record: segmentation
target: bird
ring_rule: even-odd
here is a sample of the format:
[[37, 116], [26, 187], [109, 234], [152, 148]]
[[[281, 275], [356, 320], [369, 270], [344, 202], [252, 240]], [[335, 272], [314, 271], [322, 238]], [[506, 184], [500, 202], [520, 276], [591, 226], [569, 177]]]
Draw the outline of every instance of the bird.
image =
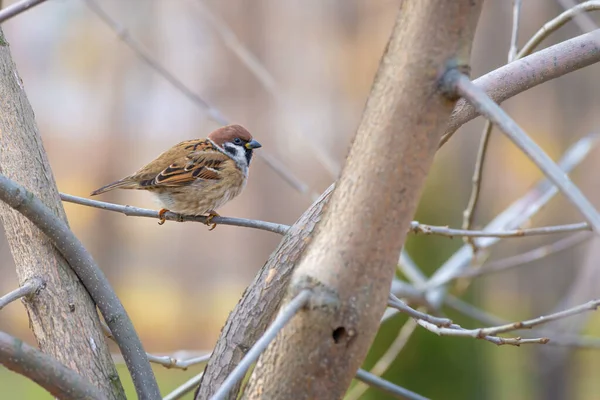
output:
[[[250, 163], [255, 149], [263, 146], [254, 139], [248, 130], [240, 125], [234, 124], [221, 127], [210, 133], [206, 138], [189, 140], [178, 143], [132, 174], [91, 192], [91, 197], [116, 189], [127, 189], [146, 190], [155, 195], [162, 208], [159, 212], [159, 226], [165, 223], [165, 213], [169, 211], [182, 215], [198, 216], [208, 214], [206, 225], [211, 225], [212, 218], [219, 215], [216, 210], [240, 194], [246, 185]], [[216, 223], [212, 223], [211, 231], [216, 227]]]

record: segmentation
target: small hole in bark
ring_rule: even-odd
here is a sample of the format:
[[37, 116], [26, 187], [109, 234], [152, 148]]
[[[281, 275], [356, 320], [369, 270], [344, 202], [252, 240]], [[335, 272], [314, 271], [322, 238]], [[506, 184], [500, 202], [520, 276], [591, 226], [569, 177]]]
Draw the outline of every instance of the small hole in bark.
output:
[[339, 343], [340, 341], [346, 337], [347, 333], [345, 328], [343, 327], [337, 327], [333, 332], [332, 336], [335, 343]]

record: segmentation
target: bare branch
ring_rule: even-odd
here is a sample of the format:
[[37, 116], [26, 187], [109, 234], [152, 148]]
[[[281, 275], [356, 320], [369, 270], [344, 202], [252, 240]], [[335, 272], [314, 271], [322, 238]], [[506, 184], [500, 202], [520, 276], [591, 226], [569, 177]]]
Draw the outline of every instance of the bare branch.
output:
[[517, 57], [520, 58], [524, 57], [532, 53], [539, 44], [552, 33], [556, 31], [561, 27], [574, 18], [574, 17], [582, 12], [586, 12], [600, 10], [600, 1], [586, 1], [575, 6], [565, 11], [555, 18], [543, 25], [523, 47], [519, 52]]
[[[473, 82], [488, 94], [496, 103], [500, 103], [533, 87], [590, 65], [600, 61], [600, 47], [597, 43], [600, 31], [596, 30], [547, 48], [516, 61], [512, 62], [482, 76]], [[458, 128], [478, 116], [478, 112], [466, 100], [459, 100], [452, 114], [445, 132], [439, 144], [440, 148], [446, 143]]]
[[6, 7], [0, 11], [0, 23], [2, 23], [9, 19], [10, 19], [23, 12], [47, 0], [22, 0], [18, 2]]
[[[201, 109], [214, 121], [221, 125], [227, 125], [229, 122], [219, 110], [211, 105], [188, 87], [171, 73], [161, 64], [148, 53], [139, 43], [134, 40], [126, 29], [101, 8], [96, 0], [85, 0], [86, 5], [117, 35], [119, 39], [125, 43], [145, 64], [151, 68], [166, 80], [176, 89]], [[315, 197], [315, 194], [311, 192], [308, 185], [298, 178], [287, 168], [280, 162], [263, 150], [257, 154], [257, 155], [284, 180], [292, 187], [301, 193], [308, 193]]]
[[204, 372], [201, 373], [193, 377], [177, 388], [163, 398], [163, 400], [175, 400], [179, 399], [194, 390], [200, 383], [202, 379]]
[[[490, 121], [486, 121], [480, 142], [472, 179], [472, 187], [470, 196], [467, 207], [463, 212], [463, 219], [462, 230], [469, 230], [472, 225], [481, 190], [481, 181], [484, 162], [493, 126]], [[476, 250], [475, 242], [464, 236], [465, 242], [469, 244]]]
[[[302, 215], [289, 229], [276, 249], [265, 263], [228, 317], [215, 347], [211, 358], [206, 368], [202, 383], [196, 396], [197, 399], [207, 399], [213, 395], [255, 342], [259, 339], [270, 324], [281, 303], [286, 291], [290, 277], [297, 263], [310, 242], [317, 223], [321, 217], [322, 211], [329, 199], [334, 187], [332, 184]], [[231, 399], [236, 399], [237, 389], [229, 393]]]
[[[589, 32], [594, 30], [598, 28], [598, 27], [592, 18], [582, 10], [578, 10], [574, 13], [573, 18], [575, 22], [580, 28], [584, 32]], [[572, 0], [557, 0], [567, 11], [573, 9], [577, 9], [577, 3]], [[600, 37], [599, 42], [600, 44]]]
[[286, 324], [303, 308], [308, 304], [312, 294], [311, 290], [305, 289], [299, 293], [281, 309], [279, 313], [271, 325], [265, 332], [262, 337], [258, 340], [246, 355], [224, 382], [217, 392], [211, 398], [211, 400], [220, 400], [225, 399], [228, 394], [236, 384], [239, 381], [243, 378], [249, 368], [253, 364]]
[[[127, 216], [134, 216], [160, 219], [158, 211], [147, 209], [139, 208], [127, 205], [122, 205], [93, 200], [75, 196], [68, 194], [60, 193], [61, 199], [67, 202], [97, 208], [104, 210], [122, 213]], [[252, 228], [271, 232], [283, 235], [287, 232], [290, 226], [269, 222], [229, 217], [215, 217], [210, 221], [212, 223]], [[164, 213], [164, 218], [168, 220], [182, 222], [189, 221], [206, 223], [208, 217], [202, 216], [191, 216], [181, 215], [171, 212]]]
[[[584, 349], [600, 349], [600, 338], [568, 334], [546, 329], [533, 328], [528, 334], [542, 335], [551, 337], [551, 341], [548, 344], [552, 346], [577, 348]], [[498, 317], [480, 309], [475, 306], [453, 296], [449, 294], [445, 300], [445, 304], [449, 307], [485, 325], [502, 325], [509, 323]]]
[[[481, 2], [473, 1], [412, 0], [404, 3], [384, 54], [345, 166], [324, 216], [324, 220], [294, 273], [290, 288], [297, 290], [312, 288], [322, 300], [319, 306], [302, 313], [287, 325], [259, 360], [243, 396], [248, 399], [269, 398], [290, 399], [302, 392], [304, 398], [340, 398], [346, 390], [374, 338], [389, 295], [390, 284], [411, 217], [416, 209], [417, 201], [453, 104], [439, 89], [436, 80], [440, 77], [427, 71], [439, 71], [449, 64], [463, 66], [469, 61], [472, 38], [479, 15]], [[364, 169], [377, 164], [378, 180], [365, 179]], [[328, 359], [328, 364], [310, 362], [315, 358]], [[367, 264], [369, 272], [368, 284], [363, 278]]]
[[397, 309], [402, 312], [407, 314], [413, 318], [424, 320], [434, 325], [441, 327], [447, 327], [453, 324], [452, 320], [445, 318], [441, 318], [430, 315], [414, 309], [395, 296], [394, 294], [390, 293], [390, 298], [388, 302], [388, 306]]
[[600, 214], [583, 194], [560, 169], [552, 160], [495, 102], [481, 89], [477, 86], [464, 74], [454, 71], [447, 75], [447, 83], [456, 89], [458, 93], [473, 105], [483, 115], [499, 127], [506, 136], [526, 154], [577, 208], [589, 223], [596, 234], [600, 233]]
[[125, 360], [134, 382], [139, 398], [152, 399], [160, 399], [160, 392], [144, 351], [143, 346], [124, 308], [103, 273], [82, 244], [65, 223], [28, 190], [0, 174], [0, 199], [27, 218], [41, 230], [52, 242], [64, 257], [82, 282], [104, 317], [113, 333]]
[[508, 57], [508, 62], [513, 61], [516, 57], [518, 50], [518, 36], [520, 17], [521, 8], [522, 4], [522, 0], [513, 0], [513, 23], [512, 27], [510, 44], [509, 48]]
[[3, 332], [0, 332], [0, 363], [9, 369], [34, 381], [56, 397], [64, 400], [97, 399], [104, 399], [99, 390], [88, 381], [50, 356]]
[[[520, 226], [534, 215], [558, 193], [558, 189], [546, 178], [540, 181], [522, 197], [514, 202], [485, 227], [485, 231], [513, 229]], [[446, 290], [441, 286], [448, 282], [470, 265], [473, 258], [473, 253], [470, 246], [463, 246], [442, 265], [425, 285], [420, 284], [419, 288], [427, 290], [427, 301], [436, 310], [441, 304]], [[600, 136], [596, 134], [590, 134], [578, 140], [564, 154], [558, 164], [564, 173], [568, 173], [581, 163], [590, 152], [599, 143]], [[476, 246], [480, 249], [489, 248], [502, 239], [495, 237], [476, 238]]]
[[[472, 225], [481, 189], [481, 181], [484, 163], [493, 127], [492, 123], [488, 120], [485, 124], [480, 142], [472, 179], [472, 188], [467, 207], [463, 213], [463, 220], [462, 229], [469, 230]], [[518, 49], [517, 45], [518, 41], [518, 34], [520, 19], [522, 0], [513, 0], [513, 23], [508, 55], [508, 62], [513, 61], [516, 57]], [[469, 244], [473, 247], [474, 252], [478, 251], [474, 241], [468, 237], [464, 237], [465, 242]]]
[[478, 268], [471, 268], [458, 275], [458, 277], [475, 277], [508, 270], [513, 268], [522, 266], [528, 263], [547, 257], [551, 255], [576, 246], [591, 239], [594, 236], [586, 232], [579, 232], [552, 243], [538, 247], [529, 251], [523, 253], [489, 262]]
[[41, 278], [37, 277], [33, 277], [25, 282], [22, 286], [5, 295], [0, 298], [0, 310], [10, 303], [23, 297], [27, 297], [31, 296], [39, 291], [45, 284]]
[[534, 228], [497, 231], [492, 231], [484, 230], [478, 231], [470, 230], [454, 229], [446, 227], [426, 225], [413, 221], [411, 225], [411, 232], [416, 234], [437, 235], [452, 237], [485, 237], [508, 238], [522, 237], [526, 236], [545, 235], [563, 233], [567, 233], [591, 230], [590, 225], [584, 222], [552, 226]]
[[[200, 356], [181, 359], [174, 354], [172, 355], [167, 355], [163, 356], [146, 353], [149, 362], [161, 365], [168, 369], [172, 368], [185, 370], [191, 366], [209, 361], [211, 353], [204, 354]], [[100, 322], [105, 336], [109, 339], [116, 341], [108, 325], [103, 321]], [[116, 362], [121, 362], [120, 355], [113, 355], [112, 359]], [[184, 351], [178, 351], [179, 355]]]
[[565, 318], [588, 311], [595, 311], [600, 305], [600, 300], [596, 299], [563, 311], [520, 322], [511, 323], [499, 326], [474, 330], [477, 333], [478, 337], [490, 335], [498, 335], [496, 334], [522, 329], [528, 329], [538, 325]]
[[356, 374], [356, 379], [361, 381], [373, 387], [381, 390], [399, 399], [420, 400], [427, 400], [427, 398], [392, 383], [368, 372], [364, 370], [359, 369]]
[[440, 327], [423, 320], [417, 320], [417, 323], [429, 331], [439, 336], [467, 337], [485, 340], [500, 346], [501, 345], [506, 345], [519, 346], [523, 344], [545, 344], [551, 341], [547, 338], [520, 338], [522, 337], [508, 338], [493, 336], [479, 335], [479, 329], [468, 330], [463, 328], [458, 325], [454, 324], [450, 327]]

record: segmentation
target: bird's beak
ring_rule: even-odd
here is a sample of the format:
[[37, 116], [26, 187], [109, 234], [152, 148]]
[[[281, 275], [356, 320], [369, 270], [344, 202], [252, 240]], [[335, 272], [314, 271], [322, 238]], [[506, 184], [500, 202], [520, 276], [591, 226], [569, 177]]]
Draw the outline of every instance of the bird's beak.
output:
[[257, 141], [253, 139], [251, 141], [245, 144], [245, 147], [248, 149], [256, 149], [262, 147], [262, 145]]

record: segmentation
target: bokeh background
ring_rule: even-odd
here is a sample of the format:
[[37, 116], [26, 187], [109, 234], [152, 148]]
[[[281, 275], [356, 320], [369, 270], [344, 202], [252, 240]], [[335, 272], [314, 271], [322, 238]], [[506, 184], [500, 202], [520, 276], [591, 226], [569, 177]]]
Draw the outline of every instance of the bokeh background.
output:
[[[221, 214], [291, 224], [335, 178], [341, 169], [397, 12], [400, 0], [98, 0], [98, 4], [146, 51], [229, 120], [245, 125], [264, 146], [261, 150], [279, 161], [310, 188], [305, 194], [293, 189], [259, 157], [253, 163], [246, 192], [220, 210]], [[93, 189], [131, 173], [170, 146], [185, 139], [204, 137], [218, 126], [201, 107], [189, 100], [135, 55], [99, 17], [80, 0], [50, 0], [2, 25], [33, 108], [60, 191], [86, 197]], [[276, 234], [222, 225], [210, 233], [204, 225], [194, 223], [157, 225], [157, 221], [65, 204], [71, 226], [109, 277], [150, 352], [167, 354], [184, 349], [210, 351], [231, 308], [280, 240]], [[433, 399], [598, 399], [599, 350], [544, 346], [502, 347], [470, 339], [440, 338], [419, 328], [385, 377]], [[460, 296], [509, 321], [549, 313], [576, 296], [581, 302], [598, 296], [598, 242], [592, 241], [518, 269], [475, 280]], [[517, 96], [503, 106], [555, 160], [573, 142], [600, 127], [600, 66], [591, 66]], [[459, 227], [470, 190], [471, 175], [483, 121], [479, 119], [464, 126], [438, 154], [416, 218], [426, 223]], [[494, 132], [485, 168], [483, 192], [475, 226], [482, 226], [528, 189], [541, 176], [538, 170], [498, 132]], [[506, 63], [512, 12], [509, 0], [487, 0], [473, 51], [472, 74], [474, 78]], [[461, 239], [410, 237], [407, 248], [426, 273], [431, 273], [462, 244]], [[554, 0], [526, 0], [523, 5], [520, 45], [562, 9]], [[50, 395], [22, 377], [0, 367], [0, 399], [51, 399]], [[600, 207], [599, 181], [600, 151], [596, 150], [572, 175], [577, 185]], [[34, 344], [24, 307], [15, 302], [0, 312], [0, 329]], [[532, 221], [532, 226], [580, 221], [582, 217], [560, 195]], [[18, 286], [13, 261], [4, 237], [0, 237], [0, 293], [8, 292]], [[494, 249], [493, 259], [516, 254], [560, 237], [507, 239]], [[399, 316], [384, 325], [364, 366], [372, 365], [392, 341], [406, 318]], [[564, 321], [552, 329], [600, 336], [600, 317], [590, 313], [582, 318]], [[164, 395], [204, 368], [199, 365], [184, 372], [155, 368]], [[118, 191], [101, 196], [101, 200], [157, 209], [149, 193]], [[266, 87], [237, 55], [249, 51], [269, 72]], [[572, 22], [544, 42], [543, 48], [582, 33]], [[448, 315], [467, 328], [481, 325], [451, 311]], [[363, 399], [390, 399], [371, 388]], [[134, 396], [125, 367], [120, 369], [129, 394]]]

